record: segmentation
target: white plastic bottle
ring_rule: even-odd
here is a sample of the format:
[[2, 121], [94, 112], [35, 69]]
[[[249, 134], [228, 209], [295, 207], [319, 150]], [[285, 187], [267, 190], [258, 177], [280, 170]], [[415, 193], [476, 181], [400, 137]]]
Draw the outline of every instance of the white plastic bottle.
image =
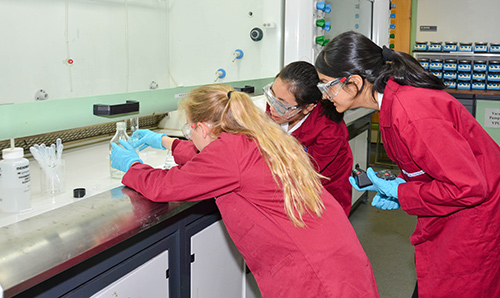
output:
[[31, 194], [30, 187], [30, 175], [29, 160], [24, 157], [24, 149], [18, 147], [14, 148], [3, 149], [2, 154], [3, 160], [0, 161], [0, 205], [3, 212], [18, 212], [30, 209], [30, 198]]
[[[111, 139], [109, 147], [110, 149], [110, 153], [111, 155], [112, 145], [110, 144], [115, 143], [121, 146], [119, 143], [119, 140], [124, 140], [128, 142], [130, 142], [130, 137], [127, 135], [126, 130], [126, 122], [117, 122], [116, 125], [116, 132], [112, 139]], [[121, 179], [125, 173], [112, 167], [111, 166], [111, 159], [110, 162], [110, 173], [111, 177], [117, 179]]]

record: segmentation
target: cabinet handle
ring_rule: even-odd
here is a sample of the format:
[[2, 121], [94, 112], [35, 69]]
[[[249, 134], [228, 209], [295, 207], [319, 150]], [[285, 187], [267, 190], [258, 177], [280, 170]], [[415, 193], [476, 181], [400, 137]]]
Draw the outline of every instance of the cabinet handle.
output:
[[193, 254], [195, 253], [191, 254], [191, 262], [192, 264], [195, 260], [195, 254]]

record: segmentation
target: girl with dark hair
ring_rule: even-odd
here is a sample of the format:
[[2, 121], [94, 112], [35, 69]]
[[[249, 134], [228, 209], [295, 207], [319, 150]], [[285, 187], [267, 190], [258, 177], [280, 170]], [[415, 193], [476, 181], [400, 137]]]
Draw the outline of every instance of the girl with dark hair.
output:
[[347, 127], [343, 119], [343, 113], [337, 112], [334, 105], [330, 102], [322, 99], [322, 95], [317, 86], [319, 79], [317, 72], [313, 65], [307, 62], [301, 61], [291, 63], [281, 70], [274, 82], [264, 87], [264, 91], [268, 104], [266, 108], [268, 115], [288, 133], [295, 137], [303, 146], [305, 150], [309, 155], [316, 170], [326, 178], [321, 181], [326, 190], [337, 200], [348, 217], [352, 204], [352, 187], [346, 182], [352, 171], [353, 159], [349, 143]]
[[[372, 205], [387, 209], [399, 207], [418, 218], [416, 229], [411, 238], [415, 252], [419, 297], [500, 297], [500, 173], [500, 148], [462, 104], [444, 90], [443, 81], [425, 71], [411, 55], [379, 47], [369, 39], [361, 34], [347, 31], [333, 39], [317, 57], [316, 65], [321, 81], [318, 86], [325, 98], [333, 102], [339, 112], [359, 107], [364, 107], [379, 110], [381, 134], [387, 154], [399, 167], [401, 174], [396, 180], [385, 180], [378, 177], [370, 167], [367, 172], [374, 185], [360, 189], [376, 191]], [[359, 189], [354, 180], [349, 179], [355, 188]]]
[[[111, 154], [112, 166], [125, 172], [122, 182], [154, 202], [193, 201], [216, 198], [216, 203], [228, 232], [255, 278], [263, 297], [273, 298], [334, 297], [379, 297], [370, 263], [342, 209], [322, 186], [320, 181], [321, 175], [316, 172], [303, 148], [296, 139], [287, 134], [256, 106], [247, 94], [236, 91], [228, 85], [215, 84], [198, 87], [192, 90], [182, 103], [188, 121], [182, 130], [187, 140], [181, 140], [147, 130], [138, 130], [132, 135], [138, 139], [131, 145], [122, 141], [123, 147], [114, 144]], [[134, 148], [142, 148], [144, 144], [157, 149], [171, 149], [177, 165], [168, 170], [156, 169], [142, 163]]]

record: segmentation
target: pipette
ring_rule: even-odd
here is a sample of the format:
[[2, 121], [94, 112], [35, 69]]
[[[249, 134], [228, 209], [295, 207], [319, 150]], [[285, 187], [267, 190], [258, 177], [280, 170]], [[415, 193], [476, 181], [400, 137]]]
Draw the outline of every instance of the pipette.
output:
[[39, 164], [42, 169], [48, 177], [52, 177], [55, 178], [55, 181], [58, 186], [57, 189], [63, 189], [62, 170], [62, 155], [63, 147], [61, 139], [57, 139], [55, 144], [51, 144], [50, 148], [43, 144], [40, 145], [36, 144], [30, 147], [30, 151]]
[[62, 141], [59, 137], [56, 141], [57, 157], [57, 164], [60, 165], [62, 161], [62, 153], [64, 146], [62, 143]]

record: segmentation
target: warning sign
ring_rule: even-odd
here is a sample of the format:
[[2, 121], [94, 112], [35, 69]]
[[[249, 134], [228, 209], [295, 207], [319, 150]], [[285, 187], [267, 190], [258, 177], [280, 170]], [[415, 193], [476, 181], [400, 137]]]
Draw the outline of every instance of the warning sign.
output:
[[484, 125], [485, 127], [494, 128], [500, 128], [500, 109], [490, 109], [486, 108], [485, 110]]

